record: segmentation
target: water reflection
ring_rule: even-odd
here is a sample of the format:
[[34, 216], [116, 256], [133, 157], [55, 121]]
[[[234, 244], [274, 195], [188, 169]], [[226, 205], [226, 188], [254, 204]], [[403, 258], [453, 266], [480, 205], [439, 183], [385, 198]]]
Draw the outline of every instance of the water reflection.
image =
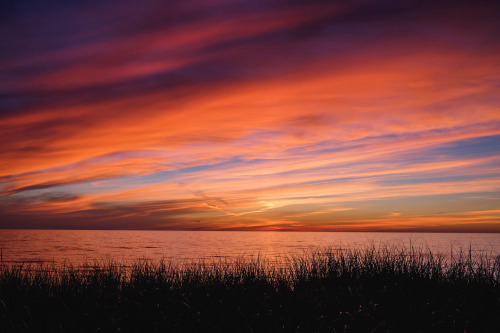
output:
[[277, 263], [311, 250], [328, 248], [333, 249], [362, 249], [372, 246], [378, 247], [386, 245], [394, 248], [413, 247], [427, 249], [446, 256], [471, 249], [474, 255], [486, 254], [493, 258], [500, 255], [500, 234], [376, 233], [345, 232], [341, 233], [327, 232], [257, 232], [171, 231], [77, 231], [55, 230], [0, 230], [0, 247], [4, 264], [24, 262], [29, 263], [49, 262], [58, 265], [70, 265], [77, 266], [95, 261], [120, 263], [126, 265], [142, 260], [160, 261], [161, 259], [179, 264], [203, 260], [217, 260], [241, 258], [246, 259], [254, 259], [258, 257]]

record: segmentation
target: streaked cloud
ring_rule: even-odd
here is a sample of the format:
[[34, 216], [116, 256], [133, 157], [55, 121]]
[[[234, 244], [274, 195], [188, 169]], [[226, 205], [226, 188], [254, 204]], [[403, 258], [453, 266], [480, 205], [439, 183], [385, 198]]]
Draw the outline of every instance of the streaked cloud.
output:
[[185, 1], [171, 4], [153, 0], [143, 2], [106, 0], [99, 2], [81, 3], [20, 1], [5, 6], [2, 28], [8, 32], [0, 38], [0, 97], [0, 227], [286, 230], [409, 230], [500, 231], [500, 218], [495, 211], [500, 203], [500, 74], [499, 5], [492, 1], [424, 2], [368, 1], [359, 3], [330, 1]]

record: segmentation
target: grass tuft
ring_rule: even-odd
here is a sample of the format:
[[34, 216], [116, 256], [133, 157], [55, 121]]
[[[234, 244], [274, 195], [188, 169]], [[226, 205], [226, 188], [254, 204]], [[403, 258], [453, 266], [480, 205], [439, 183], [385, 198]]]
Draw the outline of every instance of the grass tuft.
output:
[[113, 263], [95, 263], [81, 267], [37, 265], [0, 266], [0, 332], [29, 331], [65, 331], [70, 332], [111, 331], [234, 332], [312, 332], [316, 331], [361, 332], [403, 331], [407, 332], [452, 331], [470, 332], [487, 331], [500, 327], [500, 258], [475, 257], [469, 252], [463, 251], [447, 259], [428, 250], [405, 248], [372, 247], [366, 250], [326, 250], [311, 252], [291, 259], [284, 265], [273, 265], [261, 258], [250, 261], [237, 260], [199, 263], [181, 266], [165, 261], [154, 263], [142, 261], [128, 267]]

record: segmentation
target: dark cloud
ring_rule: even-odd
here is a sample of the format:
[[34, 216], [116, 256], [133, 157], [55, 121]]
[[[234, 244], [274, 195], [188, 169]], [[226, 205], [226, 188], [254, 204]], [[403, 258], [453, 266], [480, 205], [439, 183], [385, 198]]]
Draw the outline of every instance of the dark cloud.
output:
[[[7, 190], [5, 191], [4, 195], [9, 195], [24, 192], [38, 190], [50, 189], [69, 185], [78, 184], [87, 182], [96, 181], [103, 179], [108, 179], [120, 176], [116, 174], [100, 174], [102, 175], [87, 177], [77, 177], [66, 180], [53, 182], [44, 182], [32, 185], [19, 187], [14, 186], [7, 186]], [[16, 177], [6, 177], [6, 184], [15, 184]]]
[[3, 198], [0, 202], [0, 207], [7, 211], [11, 210], [16, 205], [19, 209], [31, 204], [48, 203], [57, 203], [77, 200], [81, 196], [71, 193], [54, 191], [52, 192], [37, 194], [33, 194], [26, 196], [22, 196]]
[[[298, 2], [293, 6], [304, 9], [308, 19], [253, 34], [206, 41], [206, 45], [199, 45], [194, 49], [177, 48], [166, 50], [151, 48], [142, 50], [133, 44], [137, 35], [158, 32], [169, 33], [182, 30], [198, 22], [199, 30], [212, 29], [211, 24], [226, 20], [245, 19], [243, 23], [258, 26], [263, 22], [246, 20], [249, 14], [265, 14], [268, 22], [279, 19], [289, 8], [281, 1], [270, 2], [258, 1], [253, 5], [237, 2], [209, 3], [205, 6], [187, 2], [164, 2], [150, 0], [143, 4], [133, 1], [120, 2], [112, 1], [93, 3], [81, 13], [83, 3], [76, 2], [62, 6], [57, 2], [43, 6], [42, 14], [36, 13], [40, 6], [33, 3], [17, 6], [18, 15], [10, 19], [11, 25], [34, 25], [29, 31], [10, 29], [0, 41], [0, 45], [9, 55], [0, 64], [2, 78], [3, 114], [11, 114], [13, 110], [36, 111], [40, 106], [49, 107], [76, 105], [90, 101], [111, 100], [132, 95], [140, 95], [163, 90], [169, 99], [175, 98], [172, 92], [190, 87], [194, 89], [206, 88], [250, 79], [282, 75], [292, 68], [296, 71], [308, 67], [317, 60], [340, 55], [356, 52], [368, 43], [375, 43], [394, 38], [422, 38], [439, 43], [462, 43], [464, 48], [470, 41], [494, 44], [499, 40], [493, 33], [500, 25], [492, 13], [497, 5], [488, 1], [470, 2], [421, 2], [371, 1], [352, 3], [324, 1]], [[175, 68], [112, 82], [98, 81], [82, 87], [50, 88], [38, 85], [23, 89], [13, 87], [9, 82], [26, 81], [67, 70], [85, 63], [98, 67], [115, 66], [130, 67], [138, 61], [147, 63], [151, 59], [169, 58], [173, 55], [184, 58], [202, 54], [204, 59]], [[451, 29], [449, 25], [463, 27], [472, 35], [454, 38], [455, 29]], [[32, 23], [35, 14], [43, 17]], [[120, 48], [115, 47], [115, 41], [120, 41]], [[487, 42], [485, 35], [495, 39]], [[74, 77], [75, 83], [82, 78]]]
[[212, 209], [198, 206], [202, 199], [169, 200], [139, 203], [123, 204], [101, 202], [92, 204], [90, 208], [67, 212], [52, 212], [42, 215], [28, 210], [23, 212], [19, 210], [14, 213], [16, 206], [27, 208], [25, 204], [57, 202], [78, 198], [70, 194], [60, 192], [35, 196], [28, 198], [20, 199], [15, 203], [9, 202], [8, 209], [0, 210], [0, 228], [47, 228], [76, 229], [178, 229], [203, 228], [204, 223], [189, 216], [194, 213], [205, 213]]
[[39, 202], [56, 203], [60, 202], [73, 201], [79, 198], [79, 196], [71, 193], [59, 192], [49, 192], [51, 193], [47, 193], [31, 196], [29, 199], [30, 202]]

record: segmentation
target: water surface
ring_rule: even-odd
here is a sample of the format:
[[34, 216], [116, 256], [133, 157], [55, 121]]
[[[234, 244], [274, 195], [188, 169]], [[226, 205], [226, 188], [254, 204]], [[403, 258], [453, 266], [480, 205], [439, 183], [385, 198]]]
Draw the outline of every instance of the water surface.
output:
[[0, 230], [0, 246], [3, 263], [34, 262], [64, 263], [78, 266], [86, 262], [101, 261], [112, 261], [126, 264], [145, 259], [154, 260], [162, 259], [179, 263], [206, 260], [262, 257], [274, 262], [279, 262], [311, 250], [328, 248], [335, 249], [360, 249], [371, 246], [410, 247], [429, 249], [435, 253], [441, 253], [449, 256], [451, 251], [472, 250], [474, 254], [487, 253], [491, 258], [500, 255], [500, 234], [470, 233], [400, 233], [336, 232], [283, 232], [207, 231], [116, 231], [72, 230]]

